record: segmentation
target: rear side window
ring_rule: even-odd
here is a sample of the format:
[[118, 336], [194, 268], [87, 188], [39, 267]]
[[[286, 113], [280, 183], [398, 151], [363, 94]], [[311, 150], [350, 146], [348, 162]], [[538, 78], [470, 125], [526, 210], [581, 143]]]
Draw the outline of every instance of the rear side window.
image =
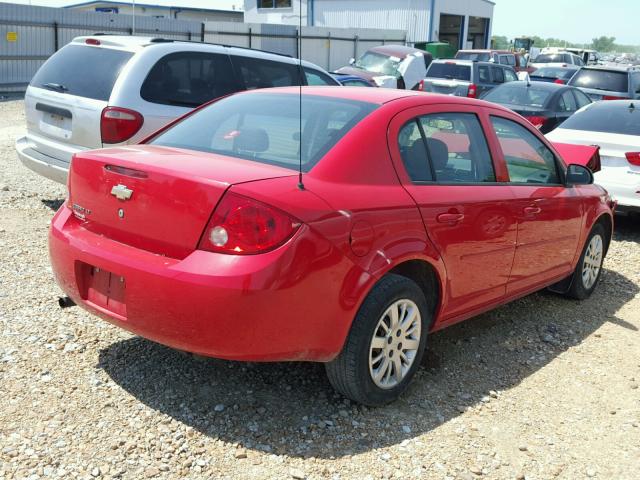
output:
[[400, 132], [398, 139], [403, 162], [412, 181], [435, 181], [441, 183], [476, 183], [495, 182], [495, 175], [491, 158], [484, 134], [478, 119], [474, 114], [462, 113], [439, 113], [420, 117], [406, 124]]
[[115, 82], [120, 72], [134, 53], [106, 48], [75, 45], [67, 45], [55, 54], [43, 64], [32, 79], [29, 85], [40, 88], [48, 88], [58, 91], [62, 91], [71, 95], [99, 100], [108, 101]]
[[577, 105], [578, 109], [579, 109], [591, 103], [592, 103], [591, 99], [581, 91], [577, 89], [574, 89], [573, 92], [576, 98]]
[[167, 55], [158, 61], [150, 71], [141, 88], [140, 94], [143, 99], [152, 103], [190, 107], [195, 107], [214, 99], [237, 91], [242, 89], [233, 75], [231, 64], [227, 55], [196, 52], [180, 52]]
[[471, 77], [471, 65], [466, 65], [458, 64], [451, 62], [446, 63], [432, 63], [427, 72], [427, 77], [469, 81]]
[[597, 103], [590, 107], [569, 117], [559, 128], [566, 129], [579, 130], [612, 133], [628, 135], [640, 135], [640, 107], [630, 110], [628, 102], [604, 102]]
[[489, 70], [489, 67], [485, 66], [479, 66], [478, 69], [479, 82], [482, 83], [490, 83], [491, 81]]
[[628, 92], [628, 76], [627, 72], [590, 69], [580, 69], [569, 82], [569, 84], [578, 87], [601, 90], [607, 91]]
[[[234, 95], [220, 100], [194, 113], [153, 139], [151, 144], [209, 152], [297, 170], [301, 154], [303, 171], [307, 172], [341, 139], [359, 122], [378, 106], [370, 103], [305, 95], [302, 99], [302, 116], [300, 117], [300, 97], [296, 94], [255, 93]], [[211, 161], [216, 162], [215, 157], [211, 157]]]
[[297, 85], [301, 84], [300, 72], [297, 65], [239, 56], [232, 56], [232, 61], [238, 73], [241, 77], [247, 90]]
[[509, 69], [505, 69], [504, 72], [505, 80], [506, 82], [517, 81], [518, 79], [517, 75], [513, 71]]
[[503, 153], [510, 177], [510, 183], [531, 183], [554, 184], [560, 183], [554, 154], [534, 135], [525, 127], [505, 118], [492, 116], [491, 121], [498, 138]]
[[494, 83], [504, 83], [505, 79], [504, 76], [504, 70], [498, 67], [491, 67], [493, 78]]
[[566, 112], [572, 112], [577, 110], [577, 107], [574, 96], [570, 90], [567, 90], [560, 96], [559, 101], [559, 110]]

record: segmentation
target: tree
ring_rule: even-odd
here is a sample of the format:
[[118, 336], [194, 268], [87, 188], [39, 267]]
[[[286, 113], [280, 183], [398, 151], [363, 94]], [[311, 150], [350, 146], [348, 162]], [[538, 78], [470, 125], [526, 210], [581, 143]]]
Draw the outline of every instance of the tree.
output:
[[602, 52], [607, 52], [615, 50], [615, 42], [616, 38], [614, 37], [601, 36], [601, 37], [592, 39], [592, 49]]
[[492, 46], [494, 49], [501, 50], [507, 50], [510, 48], [510, 44], [509, 39], [505, 36], [493, 36], [492, 39]]

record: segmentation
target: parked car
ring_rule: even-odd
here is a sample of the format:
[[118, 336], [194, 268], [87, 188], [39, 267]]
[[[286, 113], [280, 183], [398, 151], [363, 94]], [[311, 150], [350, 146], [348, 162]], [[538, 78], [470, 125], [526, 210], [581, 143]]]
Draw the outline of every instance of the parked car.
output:
[[536, 69], [543, 67], [576, 65], [577, 66], [584, 66], [584, 63], [581, 57], [572, 53], [564, 51], [554, 53], [541, 53], [532, 61], [530, 61], [530, 66]]
[[304, 87], [302, 99], [298, 87], [238, 93], [205, 106], [138, 145], [76, 153], [69, 177], [69, 198], [53, 218], [49, 235], [50, 258], [57, 281], [73, 302], [114, 324], [165, 345], [214, 357], [250, 361], [323, 361], [333, 386], [348, 398], [371, 406], [395, 400], [407, 387], [422, 360], [428, 334], [547, 286], [580, 300], [589, 296], [596, 286], [612, 232], [611, 201], [583, 164], [566, 165], [551, 145], [533, 126], [508, 109], [476, 100], [388, 89]]
[[600, 146], [601, 169], [595, 176], [596, 182], [606, 188], [617, 202], [619, 210], [640, 212], [640, 102], [625, 100], [598, 102], [590, 105], [578, 112], [557, 129], [547, 135], [550, 140], [571, 144], [591, 145], [595, 144]]
[[580, 88], [594, 100], [636, 99], [640, 98], [640, 68], [636, 67], [612, 66], [595, 66], [581, 68], [567, 84]]
[[419, 85], [418, 90], [428, 92], [476, 98], [495, 87], [504, 83], [518, 80], [515, 71], [509, 66], [484, 62], [465, 60], [450, 59], [448, 60], [433, 60], [427, 72], [426, 77]]
[[566, 51], [580, 56], [583, 61], [584, 65], [598, 65], [601, 59], [599, 52], [595, 50], [589, 49], [575, 48], [567, 47]]
[[371, 87], [376, 87], [375, 83], [358, 76], [352, 75], [340, 74], [333, 72], [331, 74], [341, 85], [346, 86]]
[[528, 59], [526, 55], [520, 52], [514, 52], [506, 50], [474, 49], [467, 50], [459, 50], [454, 57], [456, 59], [476, 61], [487, 62], [511, 66], [516, 72], [526, 71], [527, 72], [533, 71], [533, 68], [530, 68], [528, 64]]
[[483, 100], [498, 104], [510, 109], [524, 117], [543, 133], [551, 131], [584, 106], [591, 103], [591, 99], [577, 88], [558, 84], [537, 82], [529, 83], [520, 81], [505, 84], [494, 89], [483, 96]]
[[575, 66], [559, 67], [542, 67], [529, 74], [530, 81], [551, 82], [561, 84], [566, 84], [579, 69], [580, 67]]
[[357, 60], [351, 58], [349, 66], [342, 67], [334, 73], [357, 76], [373, 83], [379, 87], [405, 89], [416, 89], [419, 82], [425, 77], [426, 71], [432, 60], [432, 54], [415, 48], [399, 45], [384, 45], [370, 48]]
[[[16, 147], [19, 158], [27, 167], [44, 176], [64, 184], [73, 153], [114, 144], [135, 143], [169, 122], [210, 100], [242, 90], [300, 84], [300, 70], [297, 60], [286, 56], [236, 47], [175, 41], [156, 38], [103, 35], [77, 38], [49, 58], [33, 77], [25, 96], [27, 135], [17, 140]], [[340, 85], [327, 72], [308, 62], [303, 62], [304, 74], [303, 83], [313, 85]]]

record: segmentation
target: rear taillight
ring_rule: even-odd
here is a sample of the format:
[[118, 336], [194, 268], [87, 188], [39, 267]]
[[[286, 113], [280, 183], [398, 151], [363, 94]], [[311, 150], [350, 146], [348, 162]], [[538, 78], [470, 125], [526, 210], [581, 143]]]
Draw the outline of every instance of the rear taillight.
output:
[[252, 199], [243, 196], [228, 192], [224, 196], [216, 208], [199, 243], [198, 249], [229, 254], [254, 254], [263, 253], [274, 249], [285, 243], [295, 232], [300, 227], [300, 222], [278, 209]]
[[525, 117], [532, 125], [538, 129], [542, 128], [547, 120], [547, 118], [543, 116], [525, 116]]
[[88, 45], [93, 45], [97, 46], [101, 45], [101, 42], [99, 40], [91, 38], [87, 39], [86, 38], [85, 43]]
[[424, 87], [425, 83], [424, 80], [425, 79], [419, 81], [417, 89], [419, 91], [424, 91]]
[[133, 137], [140, 129], [144, 122], [143, 116], [139, 113], [133, 110], [117, 107], [107, 107], [102, 111], [101, 118], [101, 133], [102, 143], [109, 144], [121, 143]]
[[467, 97], [470, 98], [476, 98], [477, 96], [477, 87], [475, 84], [471, 84], [468, 86]]
[[560, 85], [564, 85], [566, 82], [564, 80], [557, 78], [559, 79], [555, 79], [553, 83], [560, 84]]
[[640, 152], [628, 152], [624, 155], [626, 156], [628, 162], [632, 165], [636, 166], [640, 166]]
[[615, 96], [607, 95], [605, 95], [601, 98], [604, 100], [625, 100], [625, 97]]

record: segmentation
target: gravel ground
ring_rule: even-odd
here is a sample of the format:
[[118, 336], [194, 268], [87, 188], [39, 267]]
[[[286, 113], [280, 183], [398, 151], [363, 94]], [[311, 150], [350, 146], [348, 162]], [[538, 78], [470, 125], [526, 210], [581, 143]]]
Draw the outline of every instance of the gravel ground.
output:
[[54, 282], [47, 257], [46, 236], [51, 216], [64, 199], [65, 189], [28, 171], [19, 163], [13, 149], [13, 140], [25, 130], [22, 101], [0, 103], [0, 325], [0, 480], [18, 478], [251, 478], [330, 478], [539, 479], [566, 478], [637, 479], [640, 471], [640, 294], [640, 221], [620, 218], [601, 284], [591, 299], [578, 304], [549, 293], [535, 294], [430, 337], [430, 351], [409, 392], [398, 402], [386, 408], [370, 409], [352, 404], [333, 393], [319, 364], [246, 364], [193, 357], [128, 334], [76, 308], [60, 310], [55, 302], [61, 293]]

